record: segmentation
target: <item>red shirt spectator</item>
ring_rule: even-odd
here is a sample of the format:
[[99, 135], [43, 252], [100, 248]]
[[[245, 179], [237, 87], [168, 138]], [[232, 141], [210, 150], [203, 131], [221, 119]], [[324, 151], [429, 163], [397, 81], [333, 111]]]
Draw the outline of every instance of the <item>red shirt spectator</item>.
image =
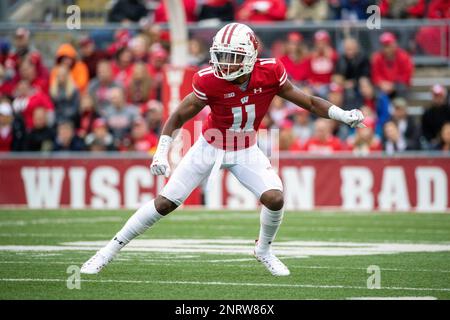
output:
[[410, 84], [414, 68], [410, 55], [404, 50], [398, 47], [395, 36], [389, 32], [385, 32], [380, 37], [380, 41], [383, 46], [382, 50], [375, 53], [372, 57], [371, 70], [372, 80], [374, 84], [378, 86], [384, 91], [389, 94], [393, 87], [397, 83], [403, 84], [409, 86]]
[[337, 52], [331, 47], [330, 42], [330, 36], [326, 31], [320, 30], [315, 33], [314, 38], [315, 42], [315, 46], [313, 51], [311, 55], [305, 63], [307, 68], [306, 72], [308, 80], [313, 84], [321, 85], [330, 83], [338, 58]]
[[288, 74], [292, 80], [297, 81], [303, 81], [307, 79], [307, 65], [308, 61], [306, 58], [306, 49], [303, 45], [303, 36], [299, 33], [295, 32], [291, 32], [288, 36], [288, 38], [285, 46], [286, 50], [285, 54], [278, 59], [283, 63], [283, 64]]
[[244, 2], [238, 10], [236, 14], [237, 21], [265, 22], [285, 20], [287, 9], [286, 4], [284, 0], [245, 0]]
[[51, 100], [48, 95], [37, 89], [30, 86], [30, 84], [26, 81], [20, 81], [16, 89], [16, 97], [13, 102], [13, 108], [15, 113], [21, 113], [25, 122], [25, 126], [27, 130], [33, 128], [33, 114], [35, 109], [40, 108], [44, 108], [49, 111], [54, 111], [54, 106]]
[[[197, 20], [196, 15], [196, 7], [197, 5], [196, 0], [183, 0], [185, 10], [186, 20], [188, 22], [194, 22]], [[154, 23], [164, 23], [168, 22], [169, 17], [168, 17], [165, 5], [165, 1], [160, 1], [160, 5], [157, 8], [154, 13]]]
[[310, 152], [322, 154], [330, 154], [334, 152], [343, 150], [343, 146], [340, 140], [336, 137], [332, 135], [331, 131], [332, 129], [329, 120], [323, 119], [318, 119], [315, 123], [314, 134], [305, 144], [303, 147], [303, 150]]

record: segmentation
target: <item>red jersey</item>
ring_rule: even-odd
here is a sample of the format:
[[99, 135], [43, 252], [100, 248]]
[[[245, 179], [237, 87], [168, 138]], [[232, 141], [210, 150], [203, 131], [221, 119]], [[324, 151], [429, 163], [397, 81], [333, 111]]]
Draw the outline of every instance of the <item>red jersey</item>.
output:
[[206, 140], [215, 147], [227, 150], [237, 150], [247, 148], [256, 142], [256, 133], [264, 116], [267, 112], [273, 98], [279, 91], [287, 79], [287, 73], [282, 63], [278, 60], [273, 59], [257, 59], [246, 88], [243, 89], [238, 85], [226, 80], [220, 79], [215, 76], [211, 67], [200, 70], [194, 75], [192, 85], [196, 96], [209, 104], [211, 111], [203, 124], [202, 132]]

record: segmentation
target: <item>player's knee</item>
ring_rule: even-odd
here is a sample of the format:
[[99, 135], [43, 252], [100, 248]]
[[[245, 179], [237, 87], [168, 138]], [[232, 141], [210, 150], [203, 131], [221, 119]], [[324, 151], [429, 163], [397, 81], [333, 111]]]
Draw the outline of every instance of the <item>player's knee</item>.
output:
[[269, 209], [274, 211], [282, 209], [284, 205], [284, 197], [282, 192], [278, 190], [270, 190], [265, 192], [264, 192], [261, 197], [261, 203]]
[[160, 213], [162, 215], [166, 215], [168, 214], [177, 208], [177, 205], [163, 196], [160, 195], [156, 197], [155, 202], [155, 207], [159, 214]]

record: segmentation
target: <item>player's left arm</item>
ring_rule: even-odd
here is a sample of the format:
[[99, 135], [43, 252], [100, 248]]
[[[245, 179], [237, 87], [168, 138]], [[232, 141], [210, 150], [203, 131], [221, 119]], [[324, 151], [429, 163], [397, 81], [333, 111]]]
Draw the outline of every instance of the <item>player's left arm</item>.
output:
[[316, 96], [306, 94], [288, 80], [283, 85], [277, 95], [321, 117], [340, 121], [352, 127], [361, 126], [364, 119], [364, 117], [361, 111], [356, 109], [346, 111], [337, 106], [334, 105], [328, 101]]

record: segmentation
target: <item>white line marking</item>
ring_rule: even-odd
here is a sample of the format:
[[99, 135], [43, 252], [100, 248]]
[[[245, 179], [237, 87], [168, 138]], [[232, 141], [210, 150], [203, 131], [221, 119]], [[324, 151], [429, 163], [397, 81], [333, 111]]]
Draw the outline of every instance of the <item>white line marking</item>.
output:
[[[353, 289], [370, 290], [363, 286], [328, 285], [293, 284], [258, 283], [221, 282], [211, 281], [160, 281], [156, 280], [152, 281], [146, 280], [128, 280], [124, 279], [122, 280], [104, 279], [100, 280], [88, 279], [81, 279], [81, 282], [104, 283], [119, 283], [142, 284], [177, 284], [184, 285], [229, 286], [272, 287], [301, 288], [324, 289]], [[50, 279], [28, 278], [1, 278], [0, 282], [66, 282], [68, 279]], [[422, 288], [400, 287], [383, 287], [378, 290], [392, 290], [415, 291], [450, 291], [450, 288]]]
[[[393, 254], [413, 252], [446, 252], [450, 251], [450, 244], [425, 244], [421, 243], [411, 244], [385, 243], [330, 242], [320, 241], [279, 241], [274, 244], [274, 249], [278, 255], [287, 257], [306, 258], [312, 256], [357, 256], [387, 254]], [[248, 256], [253, 250], [254, 247], [253, 240], [247, 239], [136, 239], [124, 248], [123, 251], [176, 253], [189, 254], [195, 253], [224, 254], [243, 254]], [[68, 242], [57, 245], [6, 245], [0, 246], [0, 251], [13, 251], [17, 252], [24, 251], [95, 251], [106, 245], [107, 241], [79, 241], [75, 242]]]
[[346, 298], [346, 300], [437, 300], [437, 298], [436, 297], [428, 296], [420, 297], [416, 297], [412, 296], [414, 297], [356, 297]]
[[[325, 266], [305, 266], [297, 265], [295, 266], [289, 266], [290, 268], [307, 269], [326, 269], [347, 270], [367, 270], [367, 267], [352, 267], [354, 268], [349, 267]], [[382, 271], [386, 271], [405, 272], [424, 272], [437, 273], [435, 272], [442, 273], [450, 273], [450, 270], [434, 269], [404, 269], [390, 268], [386, 268], [380, 267], [381, 272]], [[281, 258], [280, 256], [280, 259], [287, 259], [285, 258]]]
[[[150, 258], [121, 258], [119, 257], [113, 260], [125, 265], [136, 265], [136, 262], [147, 265], [151, 265], [172, 266], [176, 263], [184, 264], [185, 263], [195, 263], [200, 264], [205, 263], [218, 264], [230, 267], [249, 268], [253, 268], [255, 264], [231, 264], [226, 262], [248, 262], [257, 261], [253, 258], [244, 259], [210, 260], [204, 260], [200, 258], [194, 260], [178, 258], [170, 258], [164, 259], [158, 258], [154, 259]], [[68, 264], [66, 265], [75, 264], [82, 264], [85, 260], [75, 261], [66, 261], [60, 260], [56, 261], [47, 259], [38, 261], [33, 257], [33, 259], [27, 260], [10, 260], [0, 261], [0, 264], [27, 264], [31, 263], [54, 264]], [[351, 270], [367, 270], [367, 267], [347, 267], [325, 266], [310, 266], [292, 265], [292, 263], [288, 265], [290, 269], [302, 269]], [[405, 272], [446, 273], [450, 273], [450, 270], [434, 269], [407, 269], [385, 268], [381, 268], [382, 271]], [[286, 257], [278, 257], [282, 260], [286, 260]], [[170, 263], [166, 262], [170, 261]]]

